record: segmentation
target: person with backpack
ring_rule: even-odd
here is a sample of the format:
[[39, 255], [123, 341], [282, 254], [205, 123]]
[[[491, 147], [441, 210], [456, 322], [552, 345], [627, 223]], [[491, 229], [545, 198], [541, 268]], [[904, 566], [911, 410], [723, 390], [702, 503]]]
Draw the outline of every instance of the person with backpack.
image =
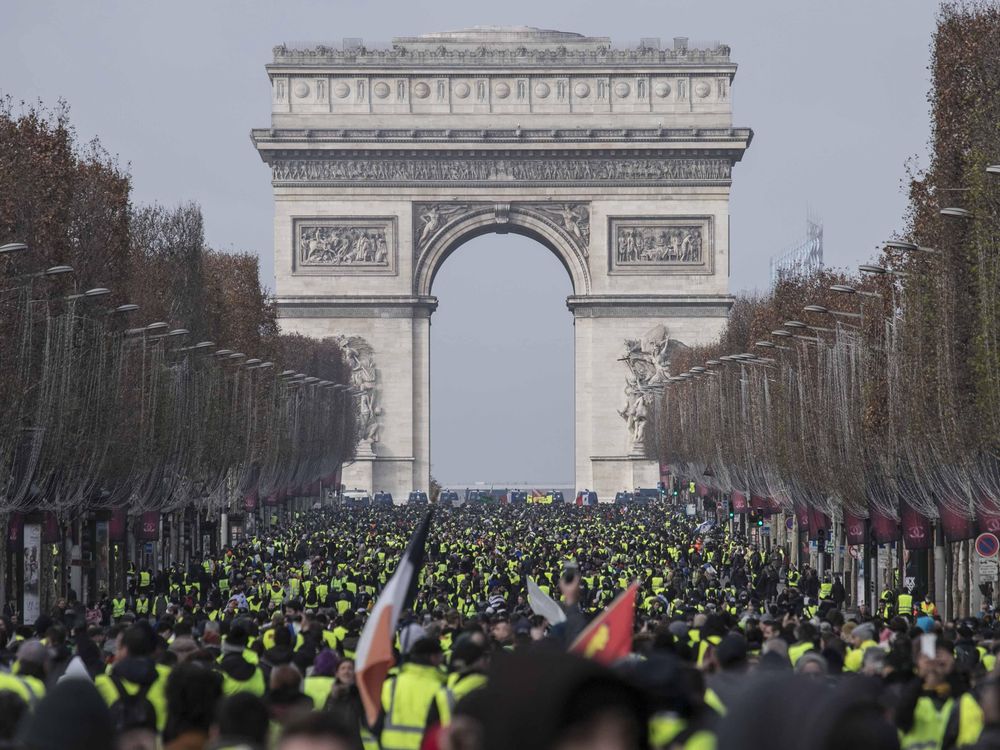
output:
[[114, 662], [105, 673], [96, 677], [95, 685], [109, 707], [117, 731], [143, 730], [162, 731], [166, 724], [167, 712], [165, 689], [169, 668], [155, 663], [153, 656], [156, 640], [151, 627], [143, 621], [129, 627], [119, 635]]

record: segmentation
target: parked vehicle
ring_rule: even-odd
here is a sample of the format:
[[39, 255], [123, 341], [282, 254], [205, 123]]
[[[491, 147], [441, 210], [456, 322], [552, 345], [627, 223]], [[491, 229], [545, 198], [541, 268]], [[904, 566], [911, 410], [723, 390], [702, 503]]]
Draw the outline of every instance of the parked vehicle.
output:
[[363, 507], [371, 504], [371, 497], [368, 492], [358, 489], [346, 491], [342, 493], [343, 503], [348, 506]]
[[392, 494], [387, 492], [380, 491], [375, 493], [374, 500], [374, 504], [377, 506], [392, 506], [394, 503]]
[[427, 493], [422, 491], [415, 491], [410, 491], [407, 501], [407, 505], [429, 505], [429, 499]]
[[588, 490], [584, 490], [577, 493], [576, 502], [577, 506], [589, 505], [598, 505], [598, 497], [596, 492]]
[[451, 507], [460, 507], [465, 504], [457, 492], [449, 490], [442, 490], [439, 495], [438, 503], [444, 505]]

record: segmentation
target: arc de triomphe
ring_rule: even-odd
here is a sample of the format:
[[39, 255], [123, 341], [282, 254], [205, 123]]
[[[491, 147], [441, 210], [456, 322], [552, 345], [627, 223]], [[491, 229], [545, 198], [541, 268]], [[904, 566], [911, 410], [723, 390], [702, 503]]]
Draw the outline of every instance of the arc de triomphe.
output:
[[390, 48], [368, 49], [358, 40], [344, 40], [342, 47], [276, 48], [268, 71], [272, 100], [272, 127], [252, 131], [253, 143], [273, 173], [276, 294], [283, 330], [319, 337], [339, 336], [350, 358], [363, 435], [356, 461], [343, 472], [347, 487], [392, 491], [397, 499], [413, 489], [428, 489], [430, 472], [430, 321], [438, 300], [431, 294], [435, 274], [450, 253], [472, 237], [490, 232], [514, 232], [532, 237], [559, 257], [571, 279], [575, 337], [575, 481], [605, 497], [623, 488], [656, 486], [658, 467], [644, 456], [643, 426], [674, 347], [707, 342], [719, 334], [729, 310], [729, 193], [732, 169], [750, 143], [752, 131], [731, 126], [731, 88], [736, 69], [726, 46], [694, 50], [680, 37], [664, 48], [655, 38], [630, 49], [615, 49], [607, 38], [528, 28], [478, 28], [394, 39]]

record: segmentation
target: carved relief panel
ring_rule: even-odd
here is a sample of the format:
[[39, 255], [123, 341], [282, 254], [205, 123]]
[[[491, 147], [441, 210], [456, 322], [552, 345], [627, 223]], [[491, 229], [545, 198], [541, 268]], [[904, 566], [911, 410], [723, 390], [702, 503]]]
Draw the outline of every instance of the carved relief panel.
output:
[[710, 215], [689, 217], [609, 217], [609, 272], [613, 274], [712, 274], [714, 267], [714, 220]]
[[447, 203], [414, 203], [414, 247], [419, 255], [424, 253], [435, 238], [457, 223], [478, 215], [492, 215], [498, 224], [506, 223], [521, 214], [543, 221], [564, 237], [583, 259], [589, 258], [590, 236], [590, 208], [587, 202], [568, 203], [542, 202], [494, 203]]
[[392, 275], [396, 273], [398, 249], [395, 217], [327, 217], [321, 218], [298, 218], [293, 221], [293, 272], [299, 274], [322, 275], [345, 275], [368, 274]]

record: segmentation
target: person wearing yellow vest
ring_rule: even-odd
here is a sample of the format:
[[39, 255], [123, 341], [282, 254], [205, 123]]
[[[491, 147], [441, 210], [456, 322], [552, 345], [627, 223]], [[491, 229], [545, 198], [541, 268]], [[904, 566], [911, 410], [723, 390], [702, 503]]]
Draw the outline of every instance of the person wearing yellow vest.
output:
[[844, 670], [848, 672], [859, 672], [863, 662], [865, 649], [879, 646], [875, 639], [875, 626], [871, 623], [863, 623], [856, 626], [850, 634], [850, 641], [852, 648], [848, 649], [844, 662]]
[[904, 589], [898, 594], [896, 599], [897, 603], [897, 614], [901, 615], [912, 616], [913, 614], [913, 597], [909, 590]]
[[135, 601], [135, 612], [138, 617], [148, 617], [150, 610], [150, 602], [148, 596], [145, 594], [140, 594]]
[[814, 626], [808, 622], [802, 622], [795, 629], [796, 642], [788, 647], [788, 653], [789, 659], [793, 667], [805, 653], [817, 650], [815, 642], [817, 634]]
[[123, 618], [126, 613], [127, 607], [127, 600], [123, 592], [119, 592], [117, 596], [112, 599], [112, 620], [117, 623]]
[[931, 598], [930, 592], [927, 592], [919, 605], [920, 613], [930, 617], [935, 617], [938, 612], [935, 602]]
[[25, 700], [32, 706], [46, 694], [46, 681], [51, 661], [49, 647], [39, 639], [21, 641], [16, 653], [16, 659], [11, 669], [12, 674], [23, 683], [30, 694]]
[[339, 656], [332, 650], [324, 649], [316, 655], [311, 673], [305, 677], [303, 684], [303, 692], [312, 699], [315, 710], [323, 710], [331, 696], [331, 691], [336, 681], [336, 676], [341, 660]]
[[819, 588], [819, 597], [820, 601], [831, 601], [832, 597], [833, 583], [829, 574], [828, 573], [824, 575], [824, 579]]
[[915, 697], [904, 697], [896, 711], [901, 750], [914, 750], [926, 748], [961, 748], [975, 744], [984, 727], [983, 712], [975, 698], [961, 687], [954, 674], [955, 660], [952, 644], [928, 633], [918, 640], [916, 661], [917, 675], [921, 682], [919, 691], [914, 693]]
[[487, 680], [486, 673], [489, 663], [489, 655], [485, 638], [479, 633], [461, 635], [453, 647], [450, 666], [452, 672], [448, 675], [445, 685], [437, 691], [428, 713], [425, 732], [434, 732], [436, 727], [448, 727], [451, 722], [455, 706], [461, 699], [475, 690], [485, 687]]
[[238, 622], [233, 624], [222, 646], [222, 656], [217, 665], [223, 676], [223, 693], [228, 696], [241, 692], [247, 692], [262, 698], [266, 691], [266, 684], [262, 670], [248, 658], [245, 652], [249, 637], [246, 627], [242, 623]]
[[790, 567], [787, 572], [786, 577], [786, 586], [789, 588], [797, 588], [800, 581], [800, 574], [798, 570]]
[[119, 635], [115, 660], [105, 673], [97, 676], [94, 683], [107, 705], [111, 706], [118, 702], [124, 691], [133, 696], [142, 692], [154, 709], [156, 730], [161, 732], [166, 724], [167, 712], [165, 689], [169, 668], [155, 663], [152, 657], [155, 647], [153, 632], [145, 622], [129, 627]]
[[410, 648], [405, 662], [397, 674], [383, 684], [381, 699], [382, 709], [380, 744], [382, 750], [419, 750], [430, 708], [438, 691], [444, 683], [444, 675], [439, 669], [443, 656], [440, 644], [436, 638], [423, 637], [415, 641]]

